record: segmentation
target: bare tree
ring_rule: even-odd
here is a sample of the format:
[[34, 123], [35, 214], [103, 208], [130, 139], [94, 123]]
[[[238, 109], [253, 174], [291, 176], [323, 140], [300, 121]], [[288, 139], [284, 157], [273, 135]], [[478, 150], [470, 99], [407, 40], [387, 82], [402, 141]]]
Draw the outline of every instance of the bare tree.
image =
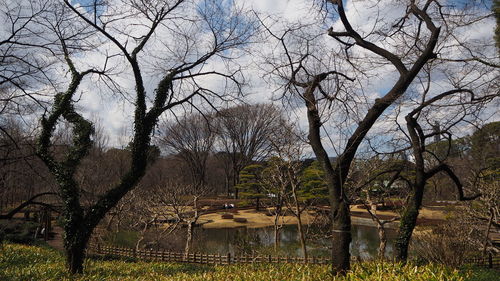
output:
[[[411, 189], [410, 197], [401, 218], [401, 222], [396, 244], [397, 258], [401, 260], [406, 260], [408, 256], [408, 247], [417, 219], [427, 181], [439, 173], [444, 173], [453, 183], [456, 187], [457, 191], [457, 200], [464, 201], [474, 200], [482, 194], [476, 194], [472, 196], [466, 196], [462, 181], [453, 170], [447, 160], [451, 147], [452, 136], [450, 132], [453, 126], [465, 120], [469, 116], [477, 116], [476, 110], [483, 108], [477, 106], [489, 101], [498, 95], [498, 93], [491, 95], [479, 95], [468, 89], [454, 89], [442, 93], [425, 100], [417, 107], [407, 114], [405, 118], [409, 138], [411, 141], [411, 148], [415, 163], [414, 168], [414, 180], [409, 180]], [[448, 107], [448, 110], [458, 102], [460, 113], [459, 117], [449, 120], [449, 126], [430, 133], [425, 133], [423, 128], [418, 119], [428, 114], [423, 114], [424, 110], [431, 108], [435, 109], [438, 108]], [[448, 142], [447, 153], [438, 157], [432, 150], [426, 148], [426, 140], [437, 135], [443, 135], [447, 136]], [[425, 160], [424, 155], [429, 154], [433, 161]], [[452, 102], [448, 99], [459, 97]]]
[[[72, 79], [66, 89], [55, 95], [53, 107], [41, 118], [41, 128], [37, 145], [37, 153], [57, 180], [63, 203], [65, 242], [68, 270], [72, 273], [82, 272], [85, 247], [94, 229], [110, 209], [114, 207], [122, 197], [135, 187], [146, 171], [151, 136], [160, 114], [177, 106], [202, 100], [210, 102], [209, 97], [221, 97], [225, 94], [201, 85], [200, 77], [219, 77], [229, 85], [237, 85], [240, 77], [238, 68], [223, 73], [209, 68], [209, 62], [215, 59], [228, 61], [232, 58], [228, 51], [239, 47], [247, 41], [253, 30], [252, 21], [247, 21], [244, 14], [236, 7], [229, 12], [221, 8], [221, 3], [217, 1], [207, 1], [195, 11], [188, 1], [123, 1], [111, 2], [101, 6], [96, 2], [94, 11], [100, 10], [100, 14], [91, 14], [68, 1], [64, 1], [64, 6], [54, 2], [52, 11], [56, 14], [39, 19], [56, 36], [59, 48], [56, 54], [62, 57]], [[83, 206], [80, 200], [81, 192], [75, 174], [82, 160], [88, 153], [92, 145], [93, 125], [76, 110], [77, 92], [82, 81], [90, 76], [101, 77], [113, 91], [121, 88], [109, 75], [112, 61], [120, 63], [132, 74], [135, 91], [129, 94], [123, 87], [120, 93], [134, 99], [133, 136], [130, 146], [131, 162], [124, 176], [90, 206]], [[51, 152], [53, 132], [60, 118], [66, 120], [72, 125], [73, 139], [67, 156], [57, 160]], [[81, 66], [74, 61], [74, 52], [84, 53], [99, 48], [95, 41], [114, 48], [113, 54], [109, 54], [102, 67], [89, 66], [84, 70], [78, 70]], [[148, 57], [150, 65], [159, 65], [151, 69], [160, 78], [153, 92], [144, 81], [143, 71]], [[161, 45], [163, 51], [153, 55], [147, 55]], [[204, 34], [202, 43], [196, 34]], [[170, 41], [164, 40], [165, 36], [174, 39]], [[136, 26], [133, 33], [129, 31], [132, 26]]]
[[190, 173], [192, 181], [191, 185], [205, 189], [207, 184], [207, 164], [208, 158], [212, 152], [215, 139], [215, 132], [213, 128], [213, 118], [210, 116], [206, 116], [199, 114], [195, 114], [184, 117], [173, 123], [168, 124], [164, 124], [160, 130], [159, 142], [166, 150], [174, 154], [186, 164]]
[[[226, 181], [228, 194], [229, 190], [230, 179], [233, 187], [239, 183], [239, 175], [242, 169], [254, 161], [259, 161], [265, 158], [269, 155], [271, 143], [269, 139], [273, 132], [279, 129], [282, 117], [281, 113], [275, 106], [268, 104], [258, 104], [254, 105], [242, 105], [218, 111], [216, 118], [216, 122], [217, 138], [216, 142], [217, 156], [222, 159], [226, 167]], [[238, 198], [238, 190], [235, 189], [235, 198]]]
[[264, 203], [270, 215], [274, 217], [273, 221], [274, 229], [274, 249], [276, 253], [280, 246], [281, 230], [283, 226], [283, 219], [286, 213], [285, 199], [288, 195], [289, 191], [289, 187], [282, 175], [282, 171], [285, 170], [283, 160], [277, 157], [271, 157], [268, 161], [266, 167], [262, 172], [262, 180], [264, 192], [269, 198]]
[[[403, 95], [423, 66], [436, 56], [433, 52], [439, 38], [440, 30], [429, 15], [427, 11], [433, 0], [421, 5], [411, 2], [401, 20], [395, 22], [392, 37], [411, 33], [414, 43], [403, 52], [396, 52], [370, 42], [368, 37], [360, 34], [352, 26], [345, 12], [342, 1], [327, 1], [335, 7], [344, 30], [336, 32], [332, 27], [328, 31], [328, 35], [345, 47], [338, 55], [347, 54], [346, 63], [356, 63], [351, 57], [354, 51], [360, 48], [374, 54], [394, 67], [399, 73], [397, 80], [382, 97], [376, 99], [360, 117], [355, 130], [348, 134], [344, 150], [338, 152], [336, 163], [332, 164], [320, 133], [325, 121], [321, 114], [321, 104], [325, 102], [332, 104], [347, 104], [349, 96], [345, 83], [354, 80], [349, 74], [344, 74], [337, 64], [331, 63], [332, 59], [321, 59], [313, 52], [315, 36], [313, 35], [293, 38], [298, 42], [293, 47], [287, 35], [294, 32], [290, 28], [281, 35], [277, 35], [268, 28], [269, 31], [282, 47], [286, 60], [279, 64], [274, 64], [275, 73], [287, 82], [286, 90], [301, 98], [306, 106], [309, 125], [309, 142], [318, 160], [323, 167], [330, 192], [331, 213], [333, 222], [332, 249], [332, 267], [335, 272], [343, 273], [350, 268], [350, 258], [349, 247], [351, 240], [351, 225], [348, 202], [344, 185], [357, 150], [367, 133], [386, 109]], [[429, 33], [424, 36], [408, 30], [408, 23], [419, 26], [425, 26]], [[302, 44], [302, 51], [296, 50], [297, 44]], [[410, 57], [406, 55], [408, 51], [414, 54]], [[389, 37], [387, 33], [385, 38]]]
[[[2, 22], [0, 33], [0, 122], [0, 130], [5, 134], [3, 119], [10, 116], [18, 116], [22, 114], [28, 114], [33, 111], [36, 107], [45, 107], [44, 97], [38, 91], [32, 91], [40, 85], [40, 81], [48, 77], [53, 60], [44, 58], [44, 54], [50, 53], [48, 46], [51, 43], [39, 39], [44, 36], [37, 26], [36, 18], [48, 10], [49, 4], [44, 1], [8, 1], [2, 0], [0, 3], [0, 22]], [[37, 47], [43, 51], [33, 52], [32, 47]]]
[[182, 224], [187, 227], [186, 236], [186, 240], [184, 248], [185, 257], [187, 258], [192, 249], [194, 230], [199, 218], [204, 212], [199, 204], [199, 199], [207, 194], [208, 190], [206, 186], [196, 186], [192, 184], [184, 184], [173, 181], [168, 181], [155, 187], [154, 191], [157, 195], [155, 196], [158, 208], [165, 208], [169, 211], [170, 215], [175, 217], [175, 223], [171, 227], [172, 231], [177, 225]]
[[[194, 115], [186, 116], [172, 124], [166, 124], [162, 130], [160, 143], [169, 151], [176, 153], [176, 157], [180, 158], [190, 172], [191, 183], [185, 186], [175, 185], [168, 185], [163, 192], [172, 195], [168, 197], [174, 199], [170, 203], [180, 221], [187, 223], [187, 235], [185, 249], [186, 258], [191, 249], [194, 228], [201, 214], [198, 202], [200, 197], [207, 194], [209, 189], [207, 182], [207, 162], [208, 158], [212, 152], [215, 138], [212, 117], [199, 114]], [[181, 204], [193, 207], [189, 212], [180, 212]], [[188, 196], [190, 202], [179, 201], [184, 196]]]
[[276, 199], [282, 200], [279, 205], [281, 209], [285, 206], [297, 219], [298, 239], [300, 243], [303, 255], [306, 261], [308, 256], [306, 238], [306, 233], [304, 229], [303, 219], [302, 215], [306, 211], [308, 206], [305, 192], [301, 178], [303, 170], [303, 165], [302, 161], [304, 145], [299, 134], [295, 128], [290, 124], [283, 123], [280, 130], [275, 132], [271, 140], [273, 153], [277, 158], [271, 159], [269, 162], [265, 179], [268, 181], [266, 185], [278, 190]]
[[349, 185], [351, 192], [351, 200], [359, 202], [365, 207], [372, 220], [377, 225], [379, 240], [378, 259], [385, 259], [385, 255], [387, 243], [386, 225], [399, 220], [398, 216], [388, 219], [383, 219], [377, 213], [378, 204], [385, 204], [384, 198], [389, 197], [405, 198], [408, 192], [408, 188], [404, 181], [401, 180], [402, 175], [410, 168], [405, 161], [389, 157], [388, 159], [380, 159], [379, 155], [365, 160], [359, 159], [353, 168], [357, 171], [351, 171], [351, 176], [346, 184]]
[[[333, 222], [332, 252], [333, 268], [335, 272], [344, 273], [350, 266], [349, 245], [351, 241], [348, 190], [345, 184], [355, 156], [368, 133], [380, 119], [381, 115], [405, 95], [426, 65], [437, 59], [451, 61], [448, 51], [451, 45], [466, 52], [472, 49], [459, 38], [452, 26], [484, 19], [488, 17], [484, 9], [476, 9], [476, 13], [462, 19], [463, 10], [454, 6], [445, 7], [438, 1], [395, 1], [390, 3], [396, 10], [385, 9], [384, 3], [376, 1], [366, 9], [385, 15], [374, 18], [368, 29], [366, 25], [354, 25], [344, 7], [344, 1], [320, 1], [328, 19], [335, 19], [327, 33], [333, 40], [327, 40], [319, 33], [322, 27], [309, 20], [307, 24], [293, 23], [279, 30], [266, 19], [261, 20], [281, 52], [274, 51], [267, 60], [274, 80], [282, 83], [285, 100], [293, 106], [301, 99], [306, 108], [309, 125], [309, 142], [325, 173], [330, 192], [331, 215]], [[378, 77], [382, 73], [390, 74], [392, 78], [376, 97], [366, 95], [372, 79]], [[461, 53], [455, 56], [472, 64], [485, 62], [480, 58], [490, 54], [486, 51], [468, 59]], [[330, 140], [337, 155], [335, 163], [331, 163], [326, 143]], [[333, 146], [332, 132], [342, 145]], [[349, 2], [349, 5], [358, 5], [369, 1]], [[332, 127], [338, 128], [334, 133]]]

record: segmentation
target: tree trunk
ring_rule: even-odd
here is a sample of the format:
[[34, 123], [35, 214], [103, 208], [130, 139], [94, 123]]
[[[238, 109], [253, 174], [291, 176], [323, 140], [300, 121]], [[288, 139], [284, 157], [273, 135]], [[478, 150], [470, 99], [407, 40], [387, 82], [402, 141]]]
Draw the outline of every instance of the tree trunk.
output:
[[345, 274], [346, 271], [350, 269], [350, 251], [349, 247], [352, 239], [351, 236], [351, 225], [349, 205], [344, 200], [340, 200], [339, 204], [332, 204], [332, 212], [334, 215], [333, 219], [332, 234], [332, 271], [341, 274]]
[[299, 209], [297, 209], [297, 225], [299, 237], [304, 258], [307, 264], [308, 255], [306, 245], [306, 241], [304, 233], [303, 228], [301, 217], [301, 213]]
[[414, 229], [416, 225], [417, 219], [419, 213], [419, 209], [421, 204], [421, 198], [419, 204], [416, 200], [416, 198], [412, 198], [410, 204], [404, 212], [401, 218], [400, 227], [399, 226], [398, 236], [395, 243], [396, 253], [396, 259], [405, 262], [408, 257], [408, 251], [411, 238]]
[[71, 274], [83, 273], [83, 264], [85, 256], [85, 245], [80, 245], [82, 246], [73, 246], [66, 250], [67, 263], [68, 269]]
[[188, 221], [187, 237], [186, 241], [185, 250], [185, 257], [187, 260], [190, 250], [191, 250], [194, 227], [199, 217], [198, 206], [198, 196], [194, 196], [193, 199], [193, 203], [194, 215], [192, 219]]
[[423, 154], [425, 143], [422, 142], [417, 132], [418, 124], [409, 114], [406, 117], [408, 131], [411, 139], [412, 151], [415, 158], [415, 179], [412, 188], [413, 189], [407, 206], [401, 218], [398, 236], [395, 243], [396, 253], [396, 259], [400, 261], [406, 262], [408, 255], [408, 250], [412, 234], [416, 225], [420, 207], [422, 204], [424, 190], [426, 182], [425, 164], [424, 161]]
[[226, 172], [225, 179], [225, 190], [228, 198], [230, 197], [229, 178], [229, 176]]
[[[329, 156], [322, 144], [320, 131], [322, 124], [321, 119], [316, 104], [316, 100], [314, 92], [322, 77], [317, 77], [309, 86], [304, 94], [304, 98], [307, 108], [307, 114], [309, 126], [309, 131], [308, 138], [315, 155], [322, 167], [325, 173], [325, 179], [328, 185], [332, 224], [332, 272], [337, 274], [344, 275], [350, 268], [350, 257], [351, 225], [349, 205], [346, 201], [343, 186], [355, 152], [351, 151], [346, 155], [342, 154], [337, 161], [335, 169], [333, 169]], [[348, 148], [352, 150], [353, 146]]]
[[236, 187], [238, 183], [238, 179], [239, 175], [237, 169], [233, 168], [233, 183], [234, 195], [234, 199], [238, 199], [238, 188], [236, 188]]
[[489, 234], [490, 232], [493, 219], [494, 215], [493, 209], [490, 208], [489, 213], [490, 211], [490, 218], [489, 218], [485, 234], [485, 237], [483, 251], [483, 255], [486, 255], [489, 238]]
[[275, 252], [277, 252], [279, 248], [280, 244], [280, 229], [281, 227], [279, 225], [279, 213], [275, 214], [274, 227], [274, 237], [275, 241], [274, 246]]
[[301, 212], [298, 198], [297, 193], [296, 187], [294, 184], [292, 187], [292, 194], [296, 211], [296, 214], [294, 211], [294, 213], [297, 218], [297, 227], [300, 241], [303, 254], [305, 261], [307, 262], [308, 255], [307, 251], [305, 235], [304, 234], [301, 216]]
[[385, 229], [383, 225], [384, 224], [378, 223], [378, 233], [380, 242], [379, 245], [378, 255], [381, 260], [385, 259], [385, 254], [386, 250], [387, 240]]
[[68, 270], [71, 274], [83, 273], [83, 264], [85, 257], [85, 252], [86, 246], [90, 237], [90, 235], [86, 233], [79, 232], [71, 237], [72, 241], [65, 240], [65, 248], [66, 258]]
[[184, 252], [185, 259], [187, 259], [190, 251], [191, 249], [193, 235], [193, 231], [194, 221], [190, 221], [188, 222], [187, 231], [187, 237], [185, 247], [185, 254]]

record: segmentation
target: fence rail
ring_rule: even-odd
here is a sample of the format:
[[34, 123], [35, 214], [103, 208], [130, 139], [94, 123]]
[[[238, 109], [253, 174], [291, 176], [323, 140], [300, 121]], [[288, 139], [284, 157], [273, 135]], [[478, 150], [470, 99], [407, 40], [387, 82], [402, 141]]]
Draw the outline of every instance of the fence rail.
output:
[[225, 265], [237, 263], [298, 263], [321, 264], [327, 264], [331, 263], [331, 259], [323, 257], [308, 257], [307, 260], [303, 257], [287, 256], [255, 255], [246, 255], [236, 256], [229, 253], [225, 255], [215, 254], [192, 253], [186, 254], [179, 252], [174, 252], [154, 250], [136, 250], [132, 248], [114, 247], [91, 244], [87, 250], [89, 254], [100, 255], [108, 255], [127, 258], [134, 258], [149, 261], [174, 262], [193, 263], [206, 264]]
[[[186, 254], [182, 252], [175, 252], [156, 250], [138, 250], [131, 248], [105, 246], [98, 244], [91, 244], [87, 249], [87, 253], [95, 255], [108, 255], [117, 257], [138, 259], [148, 261], [173, 262], [206, 264], [223, 265], [238, 263], [297, 263], [320, 264], [330, 264], [332, 259], [324, 257], [308, 257], [306, 261], [304, 257], [288, 256], [256, 255], [246, 255], [236, 256], [229, 253], [225, 255], [215, 254], [192, 253]], [[488, 254], [490, 255], [465, 260], [465, 264], [496, 269], [500, 269], [500, 256]]]
[[500, 256], [498, 255], [493, 255], [492, 253], [488, 253], [488, 255], [481, 257], [472, 258], [465, 261], [466, 264], [469, 264], [481, 267], [485, 267], [489, 268], [500, 269]]

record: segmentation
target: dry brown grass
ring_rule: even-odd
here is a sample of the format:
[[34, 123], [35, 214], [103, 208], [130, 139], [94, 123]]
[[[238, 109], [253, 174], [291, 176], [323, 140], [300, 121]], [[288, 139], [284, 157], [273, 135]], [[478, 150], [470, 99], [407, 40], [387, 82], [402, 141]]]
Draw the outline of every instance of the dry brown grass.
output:
[[[239, 210], [238, 214], [234, 215], [234, 218], [244, 218], [248, 221], [245, 223], [239, 223], [232, 220], [226, 220], [221, 218], [221, 216], [224, 212], [205, 214], [199, 218], [205, 221], [212, 221], [207, 223], [203, 224], [202, 228], [234, 228], [243, 226], [247, 226], [249, 228], [258, 228], [263, 227], [270, 226], [274, 225], [274, 216], [267, 216], [265, 212], [257, 212], [254, 210]], [[289, 215], [282, 217], [283, 224], [289, 225], [298, 223], [296, 217]], [[313, 221], [314, 217], [310, 214], [303, 213], [303, 223], [308, 224]]]

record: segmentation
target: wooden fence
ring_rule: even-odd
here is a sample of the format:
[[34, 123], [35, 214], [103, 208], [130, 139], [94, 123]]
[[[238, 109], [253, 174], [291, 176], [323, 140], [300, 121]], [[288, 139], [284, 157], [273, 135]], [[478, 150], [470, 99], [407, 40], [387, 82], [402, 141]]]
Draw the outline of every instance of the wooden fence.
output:
[[[225, 255], [215, 254], [191, 253], [186, 255], [182, 252], [173, 252], [157, 250], [138, 250], [131, 248], [104, 246], [97, 244], [92, 244], [86, 249], [89, 254], [105, 256], [103, 255], [125, 258], [131, 258], [148, 261], [174, 262], [206, 264], [225, 265], [237, 263], [298, 263], [321, 264], [330, 264], [332, 259], [323, 257], [309, 257], [306, 261], [303, 257], [287, 256], [255, 255], [248, 255], [236, 256], [229, 253]], [[496, 255], [494, 257], [491, 253], [483, 257], [474, 258], [465, 260], [465, 264], [496, 269], [500, 269], [500, 256]], [[353, 262], [358, 260], [353, 257]]]
[[491, 252], [487, 255], [482, 257], [478, 257], [470, 259], [468, 259], [464, 262], [467, 264], [470, 264], [475, 266], [491, 268], [496, 269], [500, 269], [500, 256], [498, 255], [493, 255]]
[[320, 264], [327, 264], [331, 263], [331, 259], [322, 257], [310, 257], [306, 260], [302, 257], [282, 256], [260, 255], [248, 255], [236, 256], [229, 253], [225, 255], [215, 254], [191, 253], [187, 255], [180, 252], [175, 252], [151, 250], [136, 250], [132, 248], [128, 248], [104, 246], [97, 244], [91, 244], [87, 249], [87, 253], [95, 255], [106, 255], [125, 258], [132, 258], [149, 261], [174, 262], [208, 264], [225, 265], [237, 263], [299, 263]]

